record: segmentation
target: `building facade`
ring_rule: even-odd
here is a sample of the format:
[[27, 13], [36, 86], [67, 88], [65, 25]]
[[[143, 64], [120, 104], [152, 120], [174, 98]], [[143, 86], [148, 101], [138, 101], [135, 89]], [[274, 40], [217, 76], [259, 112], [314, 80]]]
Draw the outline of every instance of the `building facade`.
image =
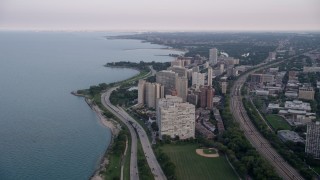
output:
[[187, 69], [183, 67], [175, 66], [171, 66], [173, 67], [169, 67], [168, 70], [170, 70], [178, 74], [179, 77], [187, 77]]
[[192, 77], [192, 85], [195, 86], [196, 89], [199, 89], [199, 87], [204, 85], [205, 83], [204, 84], [205, 80], [205, 75], [201, 73], [195, 72], [193, 72]]
[[187, 103], [182, 103], [182, 99], [179, 97], [168, 97], [158, 100], [157, 111], [157, 120], [161, 139], [163, 135], [167, 135], [174, 139], [178, 135], [180, 139], [195, 138], [195, 106], [191, 104]]
[[176, 80], [178, 76], [178, 74], [170, 70], [164, 70], [156, 73], [156, 82], [159, 83], [164, 86], [164, 94], [171, 94], [172, 90], [175, 90], [176, 82]]
[[320, 159], [320, 122], [315, 122], [317, 123], [312, 122], [307, 124], [307, 130], [306, 141], [305, 152], [311, 154], [316, 159]]
[[138, 104], [139, 104], [143, 105], [145, 102], [145, 85], [146, 81], [141, 79], [140, 78], [138, 85]]
[[176, 82], [176, 86], [177, 96], [181, 97], [184, 103], [185, 102], [187, 101], [188, 83], [188, 79], [185, 77], [177, 77]]
[[214, 91], [212, 87], [206, 86], [202, 86], [200, 89], [200, 107], [205, 108], [212, 109], [213, 107], [213, 101]]
[[145, 99], [147, 107], [152, 108], [156, 108], [156, 103], [157, 99], [165, 97], [164, 96], [164, 86], [158, 83], [152, 83], [146, 82], [145, 85]]
[[208, 86], [212, 86], [212, 81], [213, 71], [211, 67], [208, 67], [208, 73], [207, 84]]
[[315, 91], [314, 90], [312, 87], [300, 87], [299, 90], [299, 96], [298, 94], [299, 99], [314, 100]]
[[213, 65], [217, 64], [218, 50], [215, 48], [213, 48], [209, 50], [209, 62], [212, 66]]
[[227, 82], [221, 82], [221, 90], [223, 94], [226, 94], [227, 92], [227, 86], [228, 86]]

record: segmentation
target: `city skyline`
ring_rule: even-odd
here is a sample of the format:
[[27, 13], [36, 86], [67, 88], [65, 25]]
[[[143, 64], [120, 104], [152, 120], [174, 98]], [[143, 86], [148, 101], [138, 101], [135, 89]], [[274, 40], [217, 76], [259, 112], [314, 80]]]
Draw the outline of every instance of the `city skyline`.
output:
[[201, 0], [197, 1], [173, 1], [166, 0], [160, 1], [148, 0], [137, 0], [133, 2], [128, 0], [116, 1], [111, 1], [94, 0], [90, 1], [82, 0], [65, 2], [61, 0], [51, 1], [29, 0], [28, 2], [21, 0], [3, 0], [0, 4], [0, 30], [89, 30], [128, 31], [150, 31], [154, 30], [161, 31], [304, 31], [320, 31], [320, 11], [316, 8], [320, 6], [320, 2], [316, 0], [307, 0], [305, 1], [293, 0], [289, 2], [282, 0], [278, 1], [274, 0], [264, 1], [245, 0], [234, 2], [230, 0], [218, 1]]

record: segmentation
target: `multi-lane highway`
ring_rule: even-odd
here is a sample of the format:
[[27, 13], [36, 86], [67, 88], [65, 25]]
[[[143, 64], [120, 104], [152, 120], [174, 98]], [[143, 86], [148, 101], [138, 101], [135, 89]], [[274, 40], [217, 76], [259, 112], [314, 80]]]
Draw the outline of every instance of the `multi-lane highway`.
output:
[[128, 128], [130, 132], [131, 136], [131, 148], [130, 167], [130, 179], [133, 180], [139, 180], [138, 166], [137, 163], [137, 136], [134, 129], [131, 125], [127, 120], [127, 119], [122, 116], [119, 112], [120, 110], [116, 107], [112, 105], [109, 99], [110, 95], [117, 87], [113, 87], [115, 88], [111, 88], [107, 91], [101, 95], [101, 101], [104, 106], [112, 113], [120, 119]]
[[127, 118], [127, 120], [131, 121], [132, 126], [135, 128], [139, 136], [143, 150], [149, 166], [154, 176], [155, 180], [165, 180], [166, 178], [166, 177], [161, 168], [157, 160], [152, 148], [148, 137], [147, 134], [141, 125], [134, 120], [126, 111], [119, 107], [121, 115], [126, 118]]
[[[245, 110], [242, 102], [241, 89], [242, 86], [245, 82], [248, 76], [252, 73], [263, 68], [267, 68], [268, 66], [259, 65], [257, 69], [250, 72], [244, 75], [237, 79], [231, 89], [231, 97], [232, 95], [230, 107], [234, 118], [239, 122], [241, 128], [244, 132], [245, 136], [256, 149], [262, 155], [272, 164], [279, 175], [281, 177], [284, 179], [303, 179], [303, 177], [291, 166], [282, 158], [264, 137], [258, 132], [248, 116], [246, 110]], [[273, 63], [275, 64], [271, 64], [274, 65], [277, 63]]]
[[101, 99], [101, 101], [106, 108], [120, 119], [128, 128], [130, 132], [132, 140], [131, 147], [130, 173], [130, 178], [133, 180], [138, 180], [139, 178], [137, 163], [137, 136], [136, 132], [138, 133], [142, 147], [146, 157], [149, 166], [156, 180], [166, 180], [166, 177], [163, 172], [155, 156], [153, 151], [149, 140], [146, 133], [142, 127], [129, 115], [121, 108], [115, 106], [111, 104], [109, 98], [112, 92], [113, 91], [119, 87], [114, 87], [109, 89], [109, 90], [102, 94]]

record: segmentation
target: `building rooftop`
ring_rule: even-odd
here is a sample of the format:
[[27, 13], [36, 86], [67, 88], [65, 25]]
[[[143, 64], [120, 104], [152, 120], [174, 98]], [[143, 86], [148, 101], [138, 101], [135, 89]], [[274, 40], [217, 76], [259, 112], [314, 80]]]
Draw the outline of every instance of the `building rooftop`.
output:
[[288, 130], [279, 130], [277, 133], [279, 137], [282, 141], [292, 141], [298, 143], [296, 142], [300, 142], [304, 143], [305, 142], [303, 138], [299, 136], [296, 132]]
[[293, 101], [286, 101], [285, 104], [285, 108], [287, 109], [302, 110], [310, 111], [311, 109], [310, 103], [306, 103], [302, 101], [295, 100]]
[[280, 105], [275, 103], [269, 103], [268, 108], [269, 109], [280, 109]]

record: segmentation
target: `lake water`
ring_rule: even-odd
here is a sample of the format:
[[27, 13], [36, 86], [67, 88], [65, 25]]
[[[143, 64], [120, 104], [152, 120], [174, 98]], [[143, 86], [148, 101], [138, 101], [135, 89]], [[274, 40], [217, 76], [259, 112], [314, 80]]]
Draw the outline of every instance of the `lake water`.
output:
[[115, 33], [89, 32], [0, 32], [0, 180], [17, 180], [22, 179], [33, 180], [42, 179], [55, 180], [88, 179], [94, 171], [110, 142], [111, 134], [109, 129], [102, 126], [97, 117], [91, 110], [82, 98], [73, 96], [69, 93], [74, 90], [81, 89], [104, 82], [108, 83], [125, 79], [136, 74], [136, 70], [122, 69], [113, 69], [102, 66], [108, 62], [124, 60], [136, 62], [141, 61], [171, 61], [171, 57], [157, 55], [166, 55], [172, 53], [181, 53], [175, 51], [159, 49], [164, 47], [135, 40], [107, 40], [104, 35], [115, 35]]

